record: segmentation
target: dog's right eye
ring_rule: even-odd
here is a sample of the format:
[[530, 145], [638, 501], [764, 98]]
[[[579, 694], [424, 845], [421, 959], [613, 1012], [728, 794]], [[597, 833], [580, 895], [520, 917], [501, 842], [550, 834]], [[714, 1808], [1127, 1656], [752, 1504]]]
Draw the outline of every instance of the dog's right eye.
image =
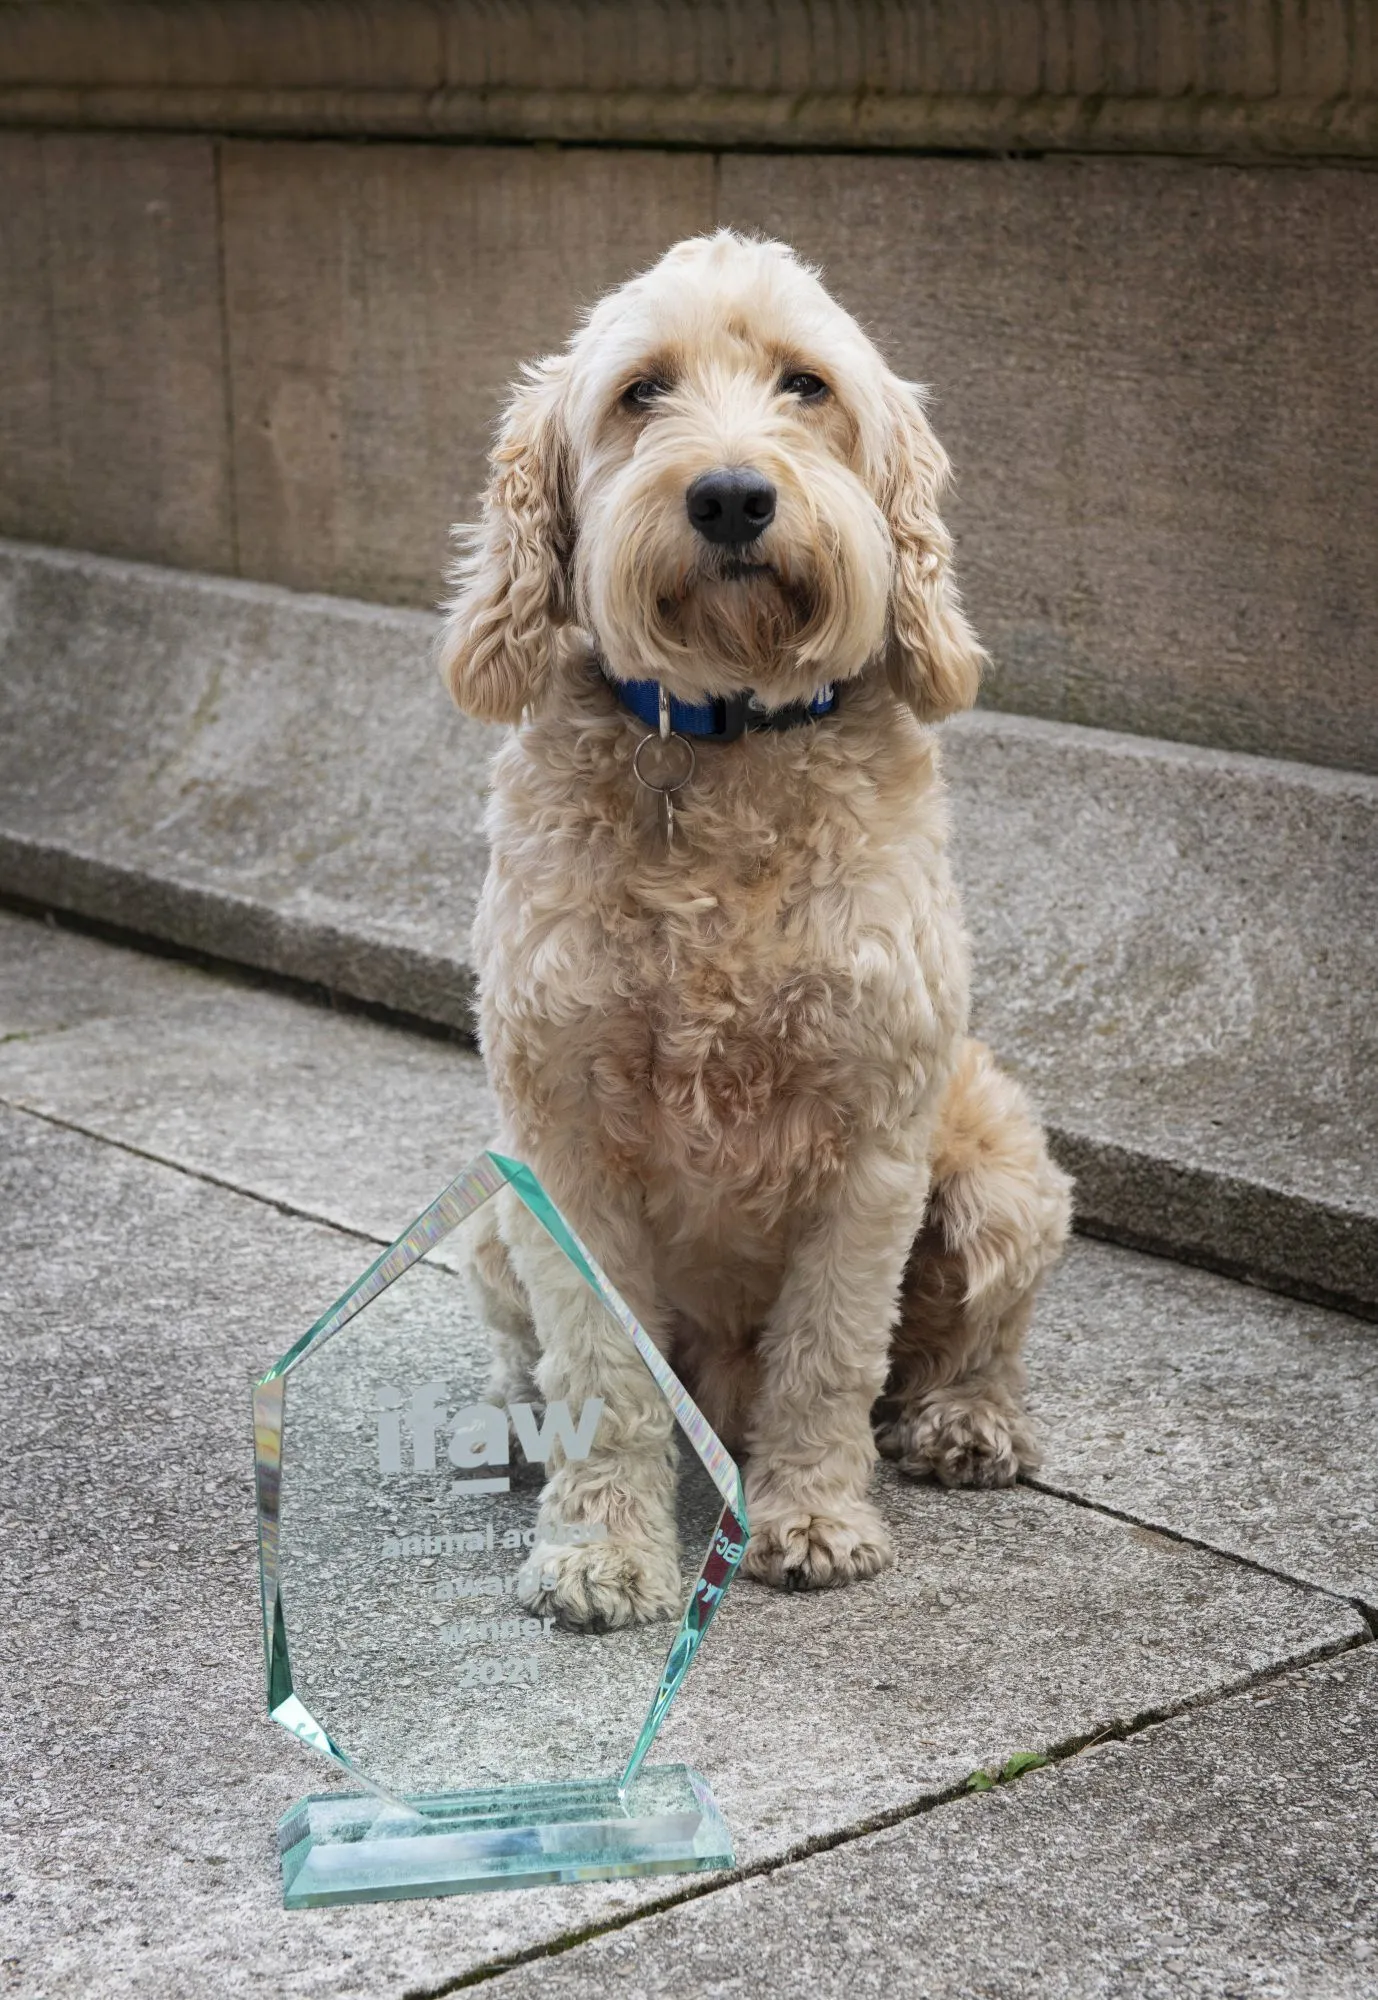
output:
[[635, 408], [646, 408], [668, 392], [668, 384], [656, 378], [642, 378], [635, 381], [625, 390], [622, 400], [625, 405]]
[[780, 382], [779, 389], [781, 393], [794, 395], [801, 401], [809, 402], [820, 401], [829, 394], [828, 385], [820, 376], [809, 371], [797, 371], [785, 375]]

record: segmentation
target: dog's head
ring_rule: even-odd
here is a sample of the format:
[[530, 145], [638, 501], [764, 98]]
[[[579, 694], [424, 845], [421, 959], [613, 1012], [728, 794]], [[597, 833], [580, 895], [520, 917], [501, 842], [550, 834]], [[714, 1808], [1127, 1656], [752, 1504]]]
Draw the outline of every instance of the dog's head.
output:
[[540, 701], [565, 655], [558, 628], [584, 628], [618, 678], [656, 678], [685, 699], [755, 687], [773, 707], [808, 695], [819, 684], [883, 666], [896, 693], [926, 721], [971, 705], [982, 659], [949, 577], [950, 541], [936, 510], [949, 468], [913, 386], [891, 374], [867, 337], [786, 247], [724, 232], [678, 244], [652, 269], [601, 300], [564, 353], [531, 367], [512, 399], [493, 457], [481, 524], [469, 534], [442, 640], [442, 664], [459, 705], [486, 720], [514, 720]]

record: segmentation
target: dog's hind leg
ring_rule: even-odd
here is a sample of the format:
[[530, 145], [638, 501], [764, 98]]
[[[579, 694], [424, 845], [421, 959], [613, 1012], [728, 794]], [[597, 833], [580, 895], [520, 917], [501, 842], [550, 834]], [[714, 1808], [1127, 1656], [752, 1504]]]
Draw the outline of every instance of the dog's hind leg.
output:
[[947, 1486], [1002, 1486], [1036, 1466], [1039, 1457], [1024, 1409], [1025, 1374], [1022, 1350], [1040, 1280], [1062, 1249], [1071, 1219], [1071, 1183], [1049, 1157], [1041, 1129], [1021, 1088], [998, 1069], [985, 1046], [969, 1040], [950, 1084], [936, 1132], [930, 1202], [906, 1269], [886, 1391], [875, 1413], [878, 1449], [912, 1477], [934, 1477]]

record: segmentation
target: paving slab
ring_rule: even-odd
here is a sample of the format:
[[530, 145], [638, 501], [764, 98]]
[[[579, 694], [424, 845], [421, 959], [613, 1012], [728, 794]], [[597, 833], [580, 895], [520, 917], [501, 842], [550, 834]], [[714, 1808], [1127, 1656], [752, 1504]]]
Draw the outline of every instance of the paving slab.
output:
[[143, 1014], [182, 996], [202, 976], [182, 964], [143, 952], [120, 950], [100, 940], [0, 908], [0, 1042], [49, 1033], [115, 1014]]
[[695, 1994], [704, 2000], [901, 1993], [916, 2000], [1206, 2000], [1369, 2000], [1378, 1979], [1378, 1907], [1370, 1891], [1378, 1863], [1378, 1649], [1370, 1647], [1178, 1720], [821, 1855], [512, 1971], [491, 1982], [495, 2000]]
[[[946, 726], [957, 866], [975, 950], [975, 1023], [1033, 1086], [1078, 1185], [1082, 1226], [1372, 1313], [1378, 1310], [1378, 1035], [1368, 998], [1378, 974], [1378, 778], [990, 713]], [[485, 860], [477, 821], [494, 736], [452, 713], [430, 670], [428, 616], [9, 544], [0, 547], [0, 890], [464, 1029], [471, 1023], [468, 930]]]
[[[279, 1908], [271, 1830], [281, 1810], [326, 1772], [269, 1727], [262, 1714], [245, 1381], [359, 1269], [358, 1240], [22, 1113], [0, 1116], [0, 1306], [6, 1362], [0, 1397], [12, 1454], [0, 1564], [17, 1617], [2, 1632], [9, 1895], [0, 1912], [6, 1973], [24, 1994], [245, 1992], [264, 1984], [307, 1995], [420, 1991], [665, 1897], [666, 1884], [558, 1890], [287, 1917]], [[691, 1752], [710, 1774], [746, 1864], [761, 1864], [942, 1794], [977, 1766], [1140, 1722], [1355, 1644], [1368, 1630], [1344, 1603], [1036, 1492], [955, 1496], [889, 1479], [880, 1496], [900, 1548], [897, 1570], [863, 1590], [808, 1599], [736, 1590], [662, 1740], [667, 1757]]]
[[1378, 1619], [1378, 1333], [1366, 1323], [1158, 1259], [1075, 1240], [1040, 1303], [1032, 1349], [1032, 1399], [1045, 1452], [1040, 1482], [1361, 1600]]
[[[1040, 1302], [1031, 1349], [1032, 1391], [1046, 1454], [1043, 1480], [1060, 1490], [1378, 1606], [1378, 1464], [1371, 1446], [1378, 1414], [1378, 1335], [1367, 1323], [1198, 1270], [1076, 1238]], [[479, 1058], [467, 1049], [127, 951], [10, 920], [32, 947], [7, 961], [36, 975], [36, 1006], [63, 1011], [63, 966], [70, 963], [74, 1006], [100, 992], [105, 1016], [0, 1048], [0, 1098], [382, 1242], [391, 1240], [495, 1134], [495, 1112]], [[24, 1012], [14, 976], [9, 1007]]]
[[[496, 1111], [479, 1055], [459, 1042], [407, 1031], [317, 1003], [0, 913], [0, 1007], [28, 1029], [0, 1047], [0, 1097], [295, 1210], [389, 1242], [497, 1135]], [[36, 1026], [67, 1015], [75, 1023], [68, 1033], [36, 1033]]]

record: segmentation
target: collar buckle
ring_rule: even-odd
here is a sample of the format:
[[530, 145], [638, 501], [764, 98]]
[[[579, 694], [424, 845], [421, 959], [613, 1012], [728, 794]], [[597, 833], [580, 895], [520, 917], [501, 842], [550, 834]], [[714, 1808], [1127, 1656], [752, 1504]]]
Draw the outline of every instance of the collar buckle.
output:
[[740, 691], [724, 696], [714, 697], [715, 727], [714, 734], [717, 741], [732, 742], [737, 740], [746, 732], [752, 698], [749, 694]]

